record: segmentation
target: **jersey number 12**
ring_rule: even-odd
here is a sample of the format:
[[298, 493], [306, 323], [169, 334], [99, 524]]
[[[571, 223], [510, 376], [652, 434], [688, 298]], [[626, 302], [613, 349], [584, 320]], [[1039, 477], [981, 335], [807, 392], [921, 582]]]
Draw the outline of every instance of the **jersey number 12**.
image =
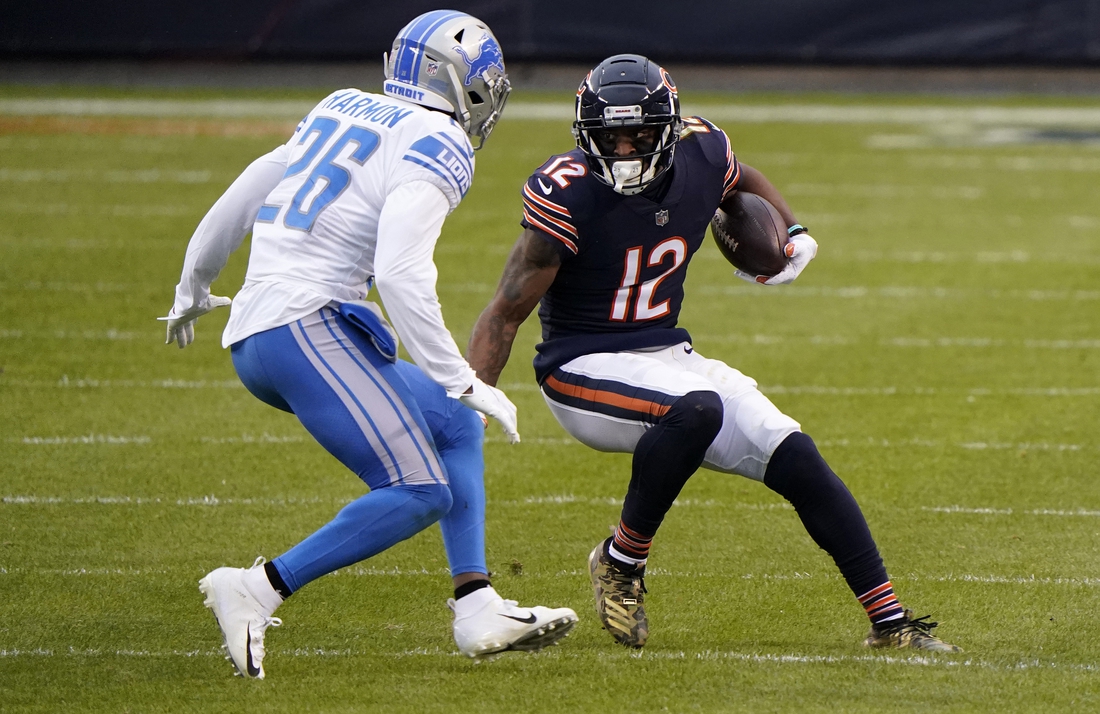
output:
[[633, 321], [643, 321], [656, 319], [667, 315], [670, 310], [669, 299], [664, 300], [655, 305], [652, 304], [655, 293], [661, 282], [684, 264], [688, 254], [687, 242], [681, 237], [675, 236], [659, 243], [651, 250], [645, 263], [649, 267], [659, 266], [665, 262], [667, 256], [671, 256], [672, 265], [658, 276], [639, 285], [643, 247], [628, 248], [624, 261], [624, 270], [620, 288], [616, 291], [610, 314], [610, 321], [621, 322], [627, 320], [633, 302]]

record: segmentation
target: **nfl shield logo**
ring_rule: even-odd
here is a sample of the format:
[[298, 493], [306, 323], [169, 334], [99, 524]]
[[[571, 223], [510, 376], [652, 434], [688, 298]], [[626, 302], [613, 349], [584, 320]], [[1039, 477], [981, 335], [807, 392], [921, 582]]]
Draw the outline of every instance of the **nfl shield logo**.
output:
[[439, 68], [439, 64], [436, 62], [429, 62], [426, 67], [426, 71], [429, 76], [436, 76], [438, 72]]
[[668, 223], [669, 219], [669, 211], [666, 209], [662, 209], [655, 214], [655, 220], [657, 226], [664, 226]]

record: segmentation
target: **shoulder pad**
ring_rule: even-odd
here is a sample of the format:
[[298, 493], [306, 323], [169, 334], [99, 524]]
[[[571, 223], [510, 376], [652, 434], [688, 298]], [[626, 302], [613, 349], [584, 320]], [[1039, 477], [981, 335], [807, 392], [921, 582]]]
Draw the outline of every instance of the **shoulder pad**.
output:
[[718, 127], [704, 118], [697, 116], [687, 116], [682, 118], [684, 129], [681, 136], [683, 137], [693, 133], [704, 134], [716, 131], [721, 132]]
[[681, 142], [686, 138], [698, 147], [708, 163], [722, 172], [723, 196], [727, 195], [736, 188], [741, 176], [740, 165], [733, 151], [728, 137], [725, 132], [712, 123], [701, 117], [683, 117], [684, 130], [681, 136]]
[[409, 171], [440, 187], [448, 197], [453, 209], [468, 191], [473, 178], [474, 166], [473, 152], [467, 140], [449, 131], [440, 131], [417, 138], [401, 158], [416, 168]]
[[705, 119], [693, 116], [694, 117], [683, 117], [684, 129], [681, 135], [681, 141], [688, 139], [694, 140], [698, 144], [709, 163], [716, 166], [726, 166], [730, 160], [732, 152], [728, 138], [724, 131]]
[[587, 203], [588, 188], [592, 180], [587, 163], [576, 151], [552, 157], [529, 178], [522, 190], [525, 222], [558, 240], [573, 253], [577, 252], [577, 217], [584, 212], [584, 207]]

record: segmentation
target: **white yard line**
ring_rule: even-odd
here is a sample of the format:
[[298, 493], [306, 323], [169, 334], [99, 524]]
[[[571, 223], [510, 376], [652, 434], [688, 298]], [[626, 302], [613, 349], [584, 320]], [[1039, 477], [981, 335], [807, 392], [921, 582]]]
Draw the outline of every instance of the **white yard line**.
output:
[[[1037, 442], [953, 442], [915, 438], [892, 440], [867, 436], [858, 438], [821, 439], [816, 442], [822, 448], [892, 449], [917, 448], [930, 448], [934, 449], [955, 448], [968, 451], [1067, 452], [1087, 452], [1100, 449], [1100, 444], [1086, 444]], [[91, 433], [86, 435], [27, 435], [20, 437], [9, 437], [5, 441], [30, 446], [144, 445], [162, 443], [146, 435], [112, 435]], [[200, 436], [189, 440], [212, 445], [267, 444], [293, 444], [310, 442], [305, 436], [300, 434], [278, 436], [245, 434], [238, 436]], [[581, 447], [581, 443], [569, 437], [525, 437], [524, 443], [544, 446]], [[496, 444], [507, 443], [503, 437], [491, 436], [485, 439], [485, 443]], [[823, 392], [794, 392], [792, 393], [831, 394], [827, 391]], [[778, 392], [764, 388], [763, 393], [774, 394]], [[862, 391], [854, 393], [867, 394]]]
[[784, 196], [807, 197], [830, 197], [835, 196], [882, 199], [934, 199], [938, 201], [949, 200], [979, 200], [985, 193], [985, 188], [978, 186], [926, 185], [908, 185], [883, 183], [871, 184], [823, 183], [790, 183], [783, 186]]
[[264, 433], [258, 436], [248, 434], [243, 434], [239, 436], [232, 436], [218, 437], [204, 436], [200, 439], [202, 443], [219, 444], [249, 444], [304, 443], [312, 440], [301, 434], [278, 436]]
[[[145, 333], [138, 333], [130, 331], [122, 331], [114, 329], [102, 330], [56, 330], [49, 332], [28, 332], [21, 330], [6, 330], [0, 330], [0, 339], [76, 339], [94, 341], [100, 340], [119, 341], [126, 341], [136, 339], [148, 339], [149, 335]], [[87, 292], [100, 292], [88, 289]]]
[[[1100, 578], [1047, 576], [952, 573], [941, 575], [910, 573], [894, 574], [892, 580], [896, 582], [925, 582], [978, 584], [982, 585], [1100, 587]], [[52, 568], [0, 567], [0, 575], [67, 577], [129, 577], [144, 578], [152, 576], [186, 577], [193, 572], [191, 568], [157, 568], [151, 569], [102, 567]], [[776, 581], [841, 580], [839, 573], [814, 574], [806, 572], [774, 573], [742, 573], [723, 571], [681, 571], [662, 568], [651, 568], [648, 572], [650, 577], [665, 577], [695, 580], [708, 577], [720, 577], [730, 580], [769, 582]], [[350, 577], [447, 578], [450, 571], [445, 567], [429, 569], [423, 567], [403, 568], [395, 566], [387, 568], [366, 567], [361, 565], [340, 569], [328, 577]], [[539, 578], [587, 578], [587, 570], [575, 569], [552, 572], [526, 572], [524, 577]]]
[[[1100, 663], [1071, 663], [1037, 660], [1026, 660], [1004, 663], [984, 661], [971, 658], [961, 659], [929, 656], [863, 655], [806, 655], [757, 653], [719, 650], [681, 651], [645, 650], [638, 652], [599, 653], [598, 658], [620, 658], [697, 661], [732, 661], [757, 664], [798, 665], [825, 665], [846, 664], [895, 665], [950, 669], [966, 669], [971, 668], [1004, 672], [1016, 672], [1028, 670], [1100, 671]], [[582, 657], [565, 652], [562, 656]]]
[[93, 292], [112, 292], [117, 293], [134, 291], [134, 285], [102, 282], [86, 283], [63, 281], [40, 281], [34, 280], [18, 284], [0, 282], [0, 291], [16, 291], [37, 292], [35, 291], [80, 293]]
[[[191, 508], [196, 507], [295, 507], [316, 505], [342, 507], [353, 501], [355, 497], [252, 497], [240, 498], [209, 495], [182, 497], [122, 495], [96, 496], [55, 496], [31, 494], [7, 494], [0, 497], [0, 506], [142, 506]], [[1049, 518], [1100, 518], [1100, 511], [1080, 508], [1027, 508], [1006, 506], [996, 507], [975, 507], [956, 505], [942, 506], [920, 506], [920, 511], [939, 514], [958, 515], [1031, 516]], [[552, 494], [507, 500], [490, 500], [494, 507], [568, 506], [616, 506], [622, 503], [620, 497], [587, 497], [570, 494]], [[720, 508], [726, 510], [771, 511], [789, 511], [792, 507], [785, 502], [755, 503], [728, 502], [717, 499], [701, 499], [685, 498], [676, 500], [673, 505], [678, 508]]]
[[[65, 374], [58, 380], [30, 380], [14, 379], [0, 381], [0, 385], [23, 388], [106, 389], [242, 389], [243, 385], [238, 379], [226, 380], [195, 380], [173, 379], [145, 380], [80, 378], [71, 378]], [[13, 334], [6, 334], [0, 330], [0, 338], [20, 338], [25, 334], [20, 331], [6, 331]], [[112, 338], [107, 332], [104, 337], [108, 339], [130, 339], [125, 337]], [[143, 339], [149, 336], [142, 334]], [[119, 333], [124, 335], [129, 333]]]
[[[723, 284], [697, 284], [691, 290], [700, 295], [754, 298], [759, 300], [776, 299], [834, 298], [848, 300], [876, 300], [884, 298], [903, 301], [934, 300], [947, 300], [958, 301], [980, 299], [999, 301], [1016, 300], [1032, 302], [1100, 302], [1100, 290], [1058, 289], [1014, 289], [1010, 290], [990, 289], [972, 289], [891, 285], [871, 287], [857, 285], [809, 287], [794, 285], [775, 290], [763, 289], [758, 286]], [[127, 285], [29, 281], [25, 283], [0, 282], [0, 290], [81, 292], [110, 290], [117, 292], [132, 289]], [[486, 294], [493, 292], [496, 286], [486, 283], [448, 284], [443, 283], [438, 288], [441, 293]], [[165, 215], [156, 207], [150, 207], [149, 215]]]
[[[808, 344], [824, 346], [849, 346], [863, 343], [886, 347], [926, 349], [957, 348], [1001, 349], [1007, 347], [1030, 350], [1100, 350], [1100, 339], [1012, 339], [977, 336], [900, 337], [882, 338], [873, 341], [841, 335], [822, 335], [718, 334], [696, 332], [693, 336], [696, 343], [773, 345], [782, 344]], [[112, 328], [104, 330], [68, 330], [34, 331], [15, 329], [0, 329], [0, 340], [30, 340], [53, 339], [65, 340], [110, 341], [148, 340], [153, 339], [152, 333], [127, 331]], [[102, 387], [188, 386], [193, 388], [224, 385], [195, 382], [184, 384], [163, 384], [131, 380], [101, 380], [88, 378], [57, 382], [8, 382], [13, 385], [45, 387], [52, 386], [80, 388]], [[51, 291], [90, 293], [95, 292], [126, 292], [126, 286], [72, 284], [44, 288]], [[1091, 388], [1078, 389], [1077, 395], [1089, 394]], [[531, 390], [534, 386], [523, 385], [515, 388]], [[1044, 390], [1031, 390], [1034, 394], [1044, 393]], [[1056, 392], [1045, 390], [1048, 395], [1053, 396]]]
[[1020, 347], [1028, 349], [1100, 349], [1100, 339], [1050, 340], [993, 338], [981, 336], [933, 337], [902, 337], [880, 338], [872, 342], [841, 335], [792, 336], [760, 334], [712, 334], [697, 332], [692, 335], [696, 342], [739, 343], [770, 345], [785, 343], [808, 343], [818, 345], [852, 345], [862, 342], [868, 342], [886, 347], [914, 348], [987, 348]]
[[1066, 517], [1100, 518], [1100, 511], [1079, 508], [1073, 509], [1022, 509], [987, 507], [966, 507], [954, 505], [942, 507], [921, 507], [921, 510], [936, 513], [970, 515], [994, 515], [999, 516], [1020, 515]]
[[990, 170], [1030, 172], [1041, 171], [1100, 172], [1100, 156], [985, 156], [973, 154], [944, 154], [928, 155], [905, 156], [905, 163], [913, 168], [926, 169], [984, 171]]
[[[580, 653], [559, 649], [538, 656], [587, 661], [662, 660], [712, 662], [734, 662], [746, 664], [810, 666], [848, 664], [871, 666], [897, 666], [952, 670], [974, 669], [1002, 673], [1021, 673], [1038, 670], [1049, 670], [1071, 672], [1100, 672], [1100, 663], [1074, 662], [1034, 659], [996, 662], [967, 657], [877, 654], [855, 655], [814, 655], [749, 652], [729, 650], [664, 650], [652, 648], [635, 652], [617, 648], [590, 653]], [[225, 653], [218, 649], [167, 650], [82, 648], [0, 648], [0, 658], [70, 659], [81, 658], [168, 658], [223, 657]], [[462, 656], [458, 651], [436, 647], [418, 647], [399, 651], [381, 651], [319, 648], [269, 649], [267, 655], [271, 658], [299, 657], [336, 658], [433, 658]]]
[[118, 116], [160, 118], [246, 118], [300, 120], [314, 107], [315, 102], [307, 101], [247, 100], [168, 100], [146, 99], [2, 99], [0, 103], [0, 115], [19, 116]]
[[875, 387], [846, 387], [762, 385], [759, 390], [771, 394], [785, 394], [839, 396], [922, 396], [933, 395], [1010, 396], [1065, 397], [1087, 397], [1100, 396], [1100, 387], [1066, 388], [1062, 387], [1030, 388], [1003, 388], [995, 389], [975, 387], [965, 388], [900, 387], [893, 386]]
[[93, 434], [77, 436], [25, 436], [18, 440], [23, 445], [97, 445], [101, 444], [120, 445], [138, 444], [147, 445], [152, 442], [149, 436], [123, 436], [100, 434]]
[[1034, 108], [979, 106], [964, 107], [918, 106], [892, 107], [869, 105], [834, 106], [819, 104], [723, 105], [687, 105], [684, 114], [698, 113], [715, 122], [836, 124], [842, 123], [865, 124], [937, 125], [954, 124], [1055, 126], [1070, 125], [1082, 127], [1100, 127], [1100, 108], [1080, 108], [1062, 107]]
[[961, 583], [972, 583], [1006, 585], [1063, 585], [1093, 587], [1100, 586], [1100, 578], [1078, 577], [1038, 577], [1034, 575], [1026, 576], [1011, 576], [956, 574], [941, 576], [927, 576], [908, 574], [904, 577], [892, 579], [904, 581], [923, 581]]
[[[78, 445], [101, 444], [152, 444], [152, 439], [147, 436], [119, 436], [95, 434], [76, 436], [26, 436], [13, 440], [25, 445]], [[265, 433], [258, 436], [247, 434], [236, 436], [204, 436], [199, 439], [201, 443], [218, 444], [271, 444], [304, 443], [310, 440], [302, 434], [295, 435], [275, 436]]]
[[211, 172], [206, 170], [188, 171], [164, 169], [124, 170], [101, 170], [45, 169], [23, 170], [0, 168], [0, 182], [31, 183], [74, 183], [78, 182], [137, 183], [183, 183], [188, 184], [207, 183], [211, 181]]
[[1071, 452], [1088, 451], [1100, 449], [1100, 445], [1035, 442], [949, 442], [938, 440], [928, 440], [915, 438], [890, 440], [871, 437], [865, 437], [857, 439], [824, 439], [816, 442], [822, 448], [844, 447], [865, 448], [908, 448], [913, 447], [941, 449], [947, 447], [959, 448], [970, 451], [1042, 451]]
[[[841, 261], [855, 261], [867, 263], [893, 263], [912, 264], [927, 263], [936, 264], [959, 263], [1002, 264], [1007, 263], [1020, 265], [1038, 262], [1058, 262], [1065, 263], [1065, 254], [1056, 252], [1041, 254], [1023, 250], [966, 252], [930, 251], [881, 251], [861, 249], [857, 250], [834, 249], [830, 247], [827, 259]], [[1100, 255], [1094, 256], [1074, 255], [1074, 262], [1092, 264], [1100, 261]], [[1069, 216], [1066, 221], [1072, 223], [1075, 219], [1082, 223], [1090, 221], [1100, 227], [1100, 218], [1093, 218], [1082, 216]], [[719, 255], [707, 253], [714, 259], [723, 259]]]
[[758, 286], [730, 284], [697, 285], [694, 290], [700, 294], [739, 297], [750, 297], [758, 299], [814, 298], [871, 299], [885, 298], [909, 301], [921, 299], [952, 300], [965, 300], [979, 298], [1001, 301], [1008, 300], [1019, 300], [1045, 302], [1058, 301], [1089, 302], [1100, 300], [1100, 290], [1054, 289], [1045, 290], [1033, 289], [992, 290], [933, 287], [903, 286], [882, 286], [873, 288], [865, 286], [831, 286], [813, 287], [793, 285], [776, 290], [762, 289]]
[[306, 505], [331, 505], [340, 507], [352, 502], [353, 498], [288, 497], [276, 498], [221, 498], [211, 495], [184, 497], [134, 496], [104, 496], [70, 497], [30, 495], [5, 495], [0, 498], [0, 505], [65, 505], [152, 506], [203, 507], [234, 506], [295, 507]]
[[[767, 123], [937, 125], [954, 124], [1100, 127], [1100, 108], [1081, 107], [917, 106], [843, 105], [790, 103], [762, 105], [758, 104], [686, 104], [684, 115], [699, 114], [717, 122]], [[0, 100], [0, 115], [17, 116], [120, 116], [162, 118], [245, 118], [299, 120], [314, 107], [314, 101], [244, 100], [214, 99], [206, 100], [129, 99], [6, 99]], [[569, 100], [557, 102], [510, 102], [504, 115], [504, 121], [535, 120], [570, 121], [573, 117], [573, 107]]]
[[71, 215], [86, 215], [121, 217], [176, 217], [194, 215], [201, 215], [203, 209], [179, 204], [173, 205], [141, 204], [112, 204], [96, 206], [85, 204], [53, 203], [9, 203], [0, 204], [0, 213], [13, 213], [48, 216]]

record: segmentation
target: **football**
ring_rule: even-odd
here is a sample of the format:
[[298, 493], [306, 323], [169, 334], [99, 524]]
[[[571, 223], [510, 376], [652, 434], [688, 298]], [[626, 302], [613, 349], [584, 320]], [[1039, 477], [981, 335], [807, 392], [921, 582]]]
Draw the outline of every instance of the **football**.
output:
[[743, 272], [770, 278], [780, 272], [788, 264], [784, 251], [788, 238], [786, 223], [775, 208], [765, 199], [758, 195], [741, 191], [737, 191], [723, 202], [711, 220], [712, 234], [721, 252], [730, 263]]

